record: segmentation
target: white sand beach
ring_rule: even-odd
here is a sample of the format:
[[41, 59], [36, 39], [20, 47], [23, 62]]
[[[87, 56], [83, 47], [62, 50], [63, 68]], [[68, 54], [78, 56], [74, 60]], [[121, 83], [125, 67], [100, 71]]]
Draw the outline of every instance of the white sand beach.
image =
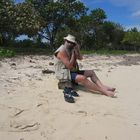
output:
[[[84, 60], [80, 62], [80, 69], [93, 69], [104, 84], [116, 87], [117, 98], [111, 98], [106, 96], [85, 91], [80, 88], [76, 89], [80, 96], [75, 98], [76, 103], [69, 103], [64, 100], [63, 91], [58, 88], [54, 73], [53, 56], [20, 56], [12, 58], [0, 59], [0, 140], [140, 140], [140, 67], [140, 54], [129, 55], [111, 56], [101, 55], [84, 55]], [[50, 73], [42, 73], [43, 70], [50, 70]]]

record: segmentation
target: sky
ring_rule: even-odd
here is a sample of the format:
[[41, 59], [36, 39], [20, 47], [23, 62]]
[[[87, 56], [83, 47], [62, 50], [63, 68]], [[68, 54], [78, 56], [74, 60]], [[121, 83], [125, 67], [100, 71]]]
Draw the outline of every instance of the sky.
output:
[[[89, 10], [93, 10], [97, 8], [100, 8], [104, 10], [107, 16], [107, 20], [117, 23], [121, 24], [126, 30], [134, 27], [138, 27], [137, 28], [140, 32], [140, 0], [80, 0], [85, 6], [89, 8]], [[23, 0], [14, 0], [17, 2], [21, 2], [25, 0]]]
[[126, 30], [134, 27], [138, 27], [137, 28], [140, 32], [140, 0], [79, 0], [83, 3], [90, 9], [88, 10], [93, 10], [97, 8], [100, 8], [104, 10], [107, 16], [107, 20], [117, 23], [121, 24]]

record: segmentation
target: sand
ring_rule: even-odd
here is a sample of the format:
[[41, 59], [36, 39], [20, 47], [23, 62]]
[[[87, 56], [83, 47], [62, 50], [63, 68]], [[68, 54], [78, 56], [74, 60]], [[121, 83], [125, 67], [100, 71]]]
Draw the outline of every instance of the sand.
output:
[[[83, 61], [79, 62], [81, 69], [94, 69], [100, 79], [104, 84], [116, 87], [117, 98], [111, 98], [106, 96], [85, 91], [83, 88], [78, 88], [77, 91], [81, 97], [75, 97], [75, 104], [64, 102], [63, 91], [58, 89], [57, 84], [58, 82], [55, 78], [54, 72], [53, 57], [51, 56], [20, 56], [12, 58], [1, 59], [0, 62], [0, 140], [105, 140], [140, 140], [140, 73], [140, 54], [134, 54], [132, 55], [110, 56], [101, 55], [103, 56], [95, 55], [85, 55]], [[51, 70], [47, 74], [46, 70]]]

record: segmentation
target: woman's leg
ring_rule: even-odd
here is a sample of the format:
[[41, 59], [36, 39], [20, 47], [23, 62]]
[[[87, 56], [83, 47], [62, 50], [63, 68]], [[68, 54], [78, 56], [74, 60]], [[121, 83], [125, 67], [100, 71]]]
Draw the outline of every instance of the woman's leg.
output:
[[115, 93], [111, 91], [107, 90], [101, 86], [99, 86], [96, 84], [87, 79], [87, 77], [83, 75], [78, 74], [76, 77], [75, 82], [79, 83], [84, 86], [85, 86], [86, 89], [93, 92], [96, 91], [97, 91], [107, 96], [113, 97]]
[[110, 87], [102, 84], [102, 83], [97, 76], [93, 70], [85, 70], [84, 74], [86, 77], [90, 77], [92, 81], [93, 82], [98, 86], [104, 88], [109, 91], [115, 91], [115, 88]]

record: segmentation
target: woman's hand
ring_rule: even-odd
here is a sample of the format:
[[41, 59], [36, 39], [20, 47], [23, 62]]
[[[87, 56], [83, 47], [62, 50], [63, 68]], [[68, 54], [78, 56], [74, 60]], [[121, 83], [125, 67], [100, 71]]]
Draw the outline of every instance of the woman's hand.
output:
[[81, 60], [82, 58], [81, 54], [80, 53], [80, 45], [78, 44], [77, 43], [75, 47], [74, 47], [76, 58]]

